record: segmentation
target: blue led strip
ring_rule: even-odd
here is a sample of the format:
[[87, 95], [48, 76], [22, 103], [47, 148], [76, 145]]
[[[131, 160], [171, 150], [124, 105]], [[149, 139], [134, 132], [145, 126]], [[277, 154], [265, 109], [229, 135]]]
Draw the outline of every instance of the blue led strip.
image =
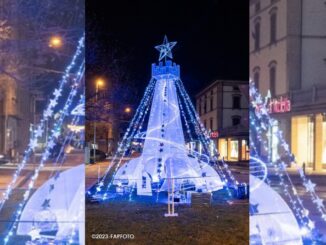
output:
[[[59, 153], [54, 164], [54, 166], [59, 166], [56, 170], [52, 170], [51, 174], [49, 178], [50, 179], [54, 176], [59, 176], [61, 169], [62, 165], [64, 164], [66, 153], [64, 152], [65, 146], [69, 145], [71, 141], [73, 136], [76, 134], [74, 131], [70, 131], [68, 135], [66, 136]], [[71, 223], [71, 232], [67, 239], [70, 244], [74, 242], [74, 238], [76, 235], [76, 224], [80, 218], [80, 217], [84, 210], [81, 209], [84, 207], [84, 196], [81, 196], [80, 201], [81, 199], [78, 215], [73, 217]], [[55, 184], [58, 178], [54, 178], [53, 183], [54, 184], [50, 185], [48, 194], [46, 198], [45, 197], [42, 203], [41, 201], [41, 207], [45, 202], [47, 200], [52, 200], [48, 197], [55, 188]], [[81, 116], [79, 115], [74, 115], [74, 116], [69, 125], [74, 125], [72, 126], [78, 125]], [[79, 102], [79, 104], [83, 102], [84, 99], [82, 95]], [[79, 195], [84, 195], [84, 194], [83, 190]], [[62, 161], [59, 161], [60, 155], [63, 155], [60, 160]]]
[[[298, 195], [296, 195], [292, 196], [289, 190], [289, 185], [285, 184], [284, 173], [284, 169], [280, 168], [280, 164], [273, 164], [268, 164], [268, 166], [273, 167], [273, 168], [280, 181], [278, 184], [283, 188], [284, 193], [289, 199], [292, 206], [292, 210], [295, 211], [296, 216], [299, 220], [301, 224], [301, 225], [305, 226], [310, 230], [312, 230], [311, 223], [312, 222], [306, 213], [307, 212], [302, 212], [307, 209], [305, 209], [301, 200]], [[268, 144], [267, 140], [262, 137], [263, 133], [264, 134], [263, 128], [258, 125], [263, 125], [261, 121], [255, 118], [254, 119], [252, 115], [250, 117], [251, 124], [255, 126], [251, 127], [252, 132], [257, 132], [259, 142], [262, 142], [264, 149]], [[257, 153], [258, 151], [253, 139], [251, 135], [250, 136], [251, 148], [255, 153], [256, 151], [256, 155], [259, 159], [259, 157]], [[291, 185], [291, 188], [293, 193], [297, 193], [296, 189], [292, 183], [290, 178], [287, 174], [286, 176], [289, 181]], [[269, 179], [267, 177], [267, 182], [270, 186], [271, 183]], [[283, 173], [280, 172], [282, 171]], [[285, 173], [286, 175], [286, 170]]]
[[[203, 145], [207, 147], [210, 143], [210, 139], [206, 130], [202, 124], [200, 122], [200, 118], [192, 104], [188, 94], [187, 93], [180, 79], [177, 84], [180, 92], [182, 96], [181, 96], [184, 100], [185, 105], [189, 115], [192, 117], [191, 121], [198, 130], [194, 130], [199, 138], [203, 144]], [[229, 182], [225, 173], [223, 172], [225, 171], [230, 179], [232, 184], [238, 184], [228, 167], [228, 165], [222, 159], [223, 166], [225, 169], [224, 171], [217, 163], [217, 166], [220, 171], [218, 171], [221, 177], [226, 184]], [[213, 160], [217, 161], [217, 157], [215, 157], [219, 154], [215, 146], [214, 148], [214, 154], [216, 155]], [[226, 189], [229, 195], [230, 196], [231, 196], [231, 192], [230, 191], [228, 185], [226, 185]]]
[[[150, 99], [154, 89], [156, 81], [155, 79], [151, 79], [151, 80], [145, 91], [144, 95], [129, 126], [124, 135], [122, 140], [120, 141], [118, 145], [118, 149], [111, 162], [111, 165], [106, 169], [105, 173], [98, 184], [96, 188], [96, 192], [92, 195], [97, 195], [102, 189], [104, 187], [104, 183], [111, 168], [111, 167], [115, 167], [115, 169], [113, 175], [114, 175], [119, 167], [120, 164], [123, 157], [126, 153], [128, 147], [133, 137], [133, 135], [136, 131], [136, 126], [134, 125], [137, 125], [144, 114], [144, 109], [145, 107], [148, 103]], [[107, 191], [109, 189], [111, 185], [112, 180], [106, 187]], [[123, 155], [120, 157], [118, 156], [120, 151], [123, 151]], [[103, 197], [105, 200], [107, 196], [106, 192]], [[116, 165], [115, 162], [118, 157], [119, 161]]]
[[32, 138], [31, 138], [27, 149], [25, 150], [23, 159], [18, 165], [16, 170], [13, 176], [12, 180], [6, 188], [6, 189], [0, 202], [0, 211], [1, 211], [5, 203], [9, 198], [21, 172], [24, 168], [31, 155], [36, 147], [38, 139], [42, 137], [44, 133], [45, 121], [52, 115], [54, 107], [58, 104], [58, 99], [61, 97], [63, 88], [65, 87], [69, 77], [70, 77], [70, 73], [76, 65], [76, 63], [83, 51], [84, 45], [84, 35], [79, 41], [76, 51], [70, 63], [65, 70], [64, 74], [61, 79], [58, 88], [54, 89], [53, 95], [54, 97], [50, 101], [37, 128], [34, 133]]
[[[186, 131], [189, 137], [191, 143], [192, 141], [193, 143], [193, 139], [189, 125], [184, 111], [183, 108], [181, 101], [180, 96], [178, 96], [178, 101], [181, 114], [186, 126]], [[193, 154], [196, 159], [199, 163], [199, 165], [201, 170], [201, 174], [203, 177], [203, 169], [202, 160], [195, 154]], [[207, 181], [205, 177], [206, 188], [208, 188]], [[174, 81], [175, 83], [178, 81]], [[209, 164], [208, 162], [207, 164]]]
[[[141, 133], [141, 130], [143, 127], [145, 119], [150, 109], [151, 105], [151, 103], [145, 103], [147, 104], [145, 108], [146, 108], [142, 119], [135, 134], [136, 135]], [[129, 196], [129, 201], [133, 200], [132, 199], [132, 194], [134, 191], [136, 187], [136, 182], [135, 182], [131, 189]], [[151, 99], [150, 97], [149, 102], [153, 100], [152, 99], [154, 93], [152, 93], [151, 95]], [[133, 137], [130, 137], [130, 138], [131, 143], [134, 138], [134, 135]], [[123, 157], [119, 160], [121, 161], [121, 160]], [[113, 180], [112, 178], [111, 183]], [[124, 153], [125, 154], [126, 150]]]
[[[62, 165], [64, 164], [66, 154], [64, 151], [65, 147], [70, 144], [71, 141], [73, 136], [76, 134], [74, 131], [70, 131], [68, 135], [65, 138], [63, 143], [61, 147], [58, 155], [56, 159], [52, 165], [53, 166], [58, 167], [51, 171], [51, 173], [48, 179], [50, 179], [54, 176], [58, 176], [60, 174]], [[69, 124], [70, 125], [74, 126], [78, 124], [80, 119], [80, 115], [74, 115], [74, 116]], [[53, 186], [53, 188], [50, 188], [48, 194], [49, 195], [50, 195], [52, 191], [53, 191], [55, 186]], [[81, 97], [79, 102], [82, 102], [83, 98]], [[43, 199], [49, 199], [48, 196]], [[54, 182], [53, 185], [56, 181], [56, 178], [53, 182]], [[59, 161], [60, 156], [61, 156], [61, 160]]]
[[[180, 80], [179, 85], [179, 89], [181, 93], [189, 115], [192, 116], [191, 121], [196, 129], [195, 132], [201, 143], [207, 148], [210, 142], [210, 140], [207, 135], [207, 131], [206, 130], [200, 121], [200, 119], [193, 106], [187, 93], [182, 85], [182, 83]], [[215, 169], [218, 173], [222, 180], [225, 184], [225, 190], [226, 190], [229, 197], [231, 197], [232, 196], [231, 191], [229, 187], [229, 180], [224, 172], [224, 170], [219, 166], [221, 165], [217, 164]], [[218, 152], [214, 143], [214, 154], [218, 156]], [[216, 156], [214, 156], [214, 161], [218, 163], [218, 160]], [[231, 174], [232, 178], [231, 178], [232, 182], [232, 183], [236, 182]], [[223, 165], [225, 165], [224, 161], [223, 160]]]
[[[262, 118], [264, 120], [260, 127], [266, 130], [273, 125], [273, 120], [270, 115], [264, 102], [262, 97], [257, 90], [252, 81], [250, 84], [250, 90], [251, 103], [256, 110], [256, 114], [258, 118]], [[306, 188], [306, 192], [310, 194], [311, 200], [314, 205], [316, 205], [317, 209], [320, 213], [323, 220], [326, 221], [325, 207], [323, 204], [323, 200], [316, 194], [315, 189], [315, 184], [311, 182], [311, 180], [306, 177], [303, 172], [302, 168], [296, 163], [295, 159], [293, 159], [292, 163], [295, 164], [301, 178], [303, 186], [307, 187]], [[283, 150], [286, 156], [290, 158], [295, 158], [290, 151], [289, 146], [286, 142], [282, 134], [282, 131], [279, 131], [274, 134], [278, 139]], [[292, 189], [294, 195], [298, 197], [299, 201], [297, 201], [301, 204], [303, 203], [291, 181], [291, 179], [286, 169], [286, 164], [282, 161], [278, 167], [286, 176], [290, 181]], [[310, 221], [309, 227], [312, 228], [315, 226]], [[301, 210], [302, 213], [307, 213], [307, 210]]]
[[[144, 109], [146, 113], [147, 113], [145, 108], [149, 107], [153, 97], [156, 80], [155, 81], [151, 86], [150, 89], [147, 94], [145, 93], [146, 100], [142, 101], [141, 103], [137, 110], [139, 109], [140, 112], [138, 116], [137, 113], [133, 119], [134, 120], [135, 118], [135, 122], [131, 121], [129, 128], [132, 127], [131, 131], [130, 136], [126, 136], [127, 141], [125, 143], [121, 142], [122, 144], [121, 149], [123, 149], [123, 153], [122, 155], [115, 166], [115, 169], [113, 173], [112, 178], [108, 185], [107, 186], [107, 192], [111, 186], [113, 182], [114, 177], [119, 168], [126, 153], [134, 136], [137, 131], [138, 124], [140, 126], [141, 126], [139, 122], [144, 120], [145, 116]], [[134, 124], [137, 126], [132, 126]], [[111, 162], [114, 162], [115, 158], [114, 160]], [[127, 132], [128, 134], [128, 129]]]
[[[18, 222], [24, 206], [30, 197], [31, 191], [38, 176], [40, 171], [44, 166], [45, 161], [47, 160], [50, 155], [50, 150], [55, 146], [54, 140], [60, 135], [60, 131], [64, 119], [69, 112], [69, 109], [72, 103], [75, 96], [76, 96], [78, 87], [83, 77], [85, 65], [83, 60], [77, 73], [77, 78], [73, 79], [75, 83], [72, 86], [71, 90], [62, 110], [61, 109], [59, 118], [54, 125], [54, 129], [51, 132], [48, 143], [43, 153], [39, 164], [34, 171], [34, 173], [29, 182], [28, 187], [23, 196], [23, 201], [20, 203], [18, 208], [14, 215], [14, 222], [9, 231], [4, 239], [4, 244], [7, 244], [10, 238], [13, 234], [14, 230], [16, 230]], [[53, 112], [52, 110], [51, 116]]]

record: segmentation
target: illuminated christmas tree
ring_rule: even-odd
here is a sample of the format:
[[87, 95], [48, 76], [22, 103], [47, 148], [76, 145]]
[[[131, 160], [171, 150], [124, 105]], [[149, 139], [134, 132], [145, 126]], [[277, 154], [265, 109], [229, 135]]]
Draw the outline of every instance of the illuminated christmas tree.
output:
[[[118, 152], [114, 157], [102, 180], [97, 184], [94, 192], [90, 191], [93, 196], [108, 199], [111, 192], [128, 193], [131, 197], [134, 190], [138, 196], [151, 196], [155, 193], [166, 192], [184, 198], [187, 191], [204, 192], [211, 192], [219, 190], [225, 187], [230, 194], [228, 186], [236, 182], [227, 164], [222, 161], [218, 162], [219, 154], [214, 146], [214, 154], [210, 154], [211, 141], [193, 106], [180, 78], [180, 66], [173, 62], [172, 49], [177, 42], [168, 42], [166, 35], [163, 44], [155, 47], [160, 53], [158, 64], [152, 64], [152, 77], [137, 111], [118, 148]], [[139, 156], [127, 161], [124, 158], [136, 142], [141, 142], [142, 150]], [[203, 149], [200, 153], [193, 142], [200, 142]]]
[[[295, 165], [303, 185], [310, 197], [312, 205], [316, 207], [320, 214], [320, 218], [326, 222], [325, 207], [322, 201], [315, 192], [315, 184], [310, 181], [307, 177], [300, 166], [296, 162], [295, 157], [291, 152], [289, 146], [285, 140], [280, 129], [271, 130], [272, 127], [276, 125], [271, 113], [289, 109], [290, 105], [287, 100], [273, 101], [272, 105], [267, 106], [270, 96], [263, 98], [256, 88], [253, 82], [251, 82], [249, 91], [250, 95], [250, 174], [250, 237], [251, 244], [287, 243], [292, 244], [301, 244], [308, 242], [307, 244], [317, 244], [318, 236], [318, 231], [315, 227], [314, 221], [310, 217], [309, 210], [298, 193], [297, 188], [287, 170], [289, 164]], [[271, 156], [271, 144], [268, 143], [272, 136], [277, 138], [278, 146], [278, 151]]]

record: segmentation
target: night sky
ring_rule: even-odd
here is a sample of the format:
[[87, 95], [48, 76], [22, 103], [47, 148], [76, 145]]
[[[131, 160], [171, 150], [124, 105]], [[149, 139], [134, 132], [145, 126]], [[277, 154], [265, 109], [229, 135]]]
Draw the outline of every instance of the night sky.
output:
[[[86, 1], [86, 33], [87, 55], [86, 53], [88, 91], [92, 91], [94, 78], [98, 75], [106, 77], [113, 83], [128, 86], [135, 92], [140, 101], [145, 87], [149, 83], [151, 63], [156, 62], [160, 54], [153, 47], [162, 43], [165, 33], [169, 40], [178, 42], [173, 51], [174, 61], [181, 66], [181, 78], [188, 92], [193, 96], [204, 87], [217, 79], [231, 79], [248, 80], [249, 59], [248, 54], [248, 24], [249, 14], [248, 10], [249, 2], [244, 0], [239, 1], [219, 0], [187, 1], [151, 1], [121, 0], [117, 1]], [[117, 77], [111, 74], [118, 72]]]

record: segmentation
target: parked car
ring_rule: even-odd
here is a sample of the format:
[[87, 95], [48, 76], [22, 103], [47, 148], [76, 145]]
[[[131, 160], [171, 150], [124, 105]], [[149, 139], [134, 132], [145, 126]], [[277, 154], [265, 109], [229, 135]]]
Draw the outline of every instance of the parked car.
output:
[[5, 164], [9, 162], [9, 159], [4, 156], [5, 155], [0, 155], [0, 164]]
[[90, 163], [92, 164], [94, 163], [98, 161], [102, 161], [106, 159], [107, 155], [102, 151], [96, 149], [95, 152], [95, 162], [94, 161], [94, 149], [91, 149], [90, 152]]

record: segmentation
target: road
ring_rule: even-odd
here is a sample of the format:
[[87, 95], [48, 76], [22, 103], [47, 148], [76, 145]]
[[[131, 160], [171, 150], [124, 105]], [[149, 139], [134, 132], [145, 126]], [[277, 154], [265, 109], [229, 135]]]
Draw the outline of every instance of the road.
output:
[[[90, 164], [86, 165], [85, 174], [86, 172], [86, 190], [87, 190], [95, 184], [105, 173], [107, 169], [112, 167], [111, 164], [111, 159], [106, 159], [108, 160], [98, 162], [95, 164]], [[249, 169], [248, 165], [244, 164], [243, 164], [232, 163], [228, 164], [231, 171], [235, 178], [238, 182], [243, 183], [243, 182], [248, 183], [249, 181]], [[126, 160], [130, 160], [130, 158], [125, 158], [124, 161]]]
[[[295, 172], [290, 170], [290, 177], [296, 189], [298, 194], [303, 201], [304, 207], [309, 210], [309, 217], [314, 223], [319, 232], [324, 235], [326, 240], [326, 221], [322, 220], [321, 216], [317, 209], [315, 204], [311, 200], [310, 194], [306, 192], [306, 188], [302, 185], [302, 181], [299, 175]], [[325, 182], [326, 174], [310, 174], [306, 176], [312, 181], [312, 182], [316, 184], [315, 190], [320, 199], [326, 200], [326, 180]], [[277, 191], [285, 200], [287, 200], [284, 195], [283, 191], [279, 186], [278, 181], [279, 183], [279, 179], [276, 175], [272, 175], [268, 178], [272, 180], [272, 185], [273, 189]], [[325, 206], [325, 201], [324, 204]]]
[[[39, 163], [36, 156], [36, 160], [34, 162], [26, 164], [25, 168], [21, 172], [14, 186], [12, 193], [10, 197], [5, 203], [2, 210], [0, 210], [0, 234], [5, 234], [13, 214], [17, 208], [17, 206], [21, 201], [24, 193], [28, 186], [30, 179], [33, 175], [35, 170]], [[84, 156], [83, 152], [77, 152], [67, 155], [65, 162], [62, 166], [56, 166], [50, 161], [46, 162], [44, 166], [39, 173], [39, 175], [35, 182], [34, 187], [31, 192], [33, 192], [48, 180], [57, 171], [64, 171], [78, 165], [83, 164], [84, 160]], [[2, 198], [2, 194], [7, 188], [7, 187], [12, 180], [16, 169], [17, 169], [18, 164], [9, 163], [0, 165], [0, 195]]]

